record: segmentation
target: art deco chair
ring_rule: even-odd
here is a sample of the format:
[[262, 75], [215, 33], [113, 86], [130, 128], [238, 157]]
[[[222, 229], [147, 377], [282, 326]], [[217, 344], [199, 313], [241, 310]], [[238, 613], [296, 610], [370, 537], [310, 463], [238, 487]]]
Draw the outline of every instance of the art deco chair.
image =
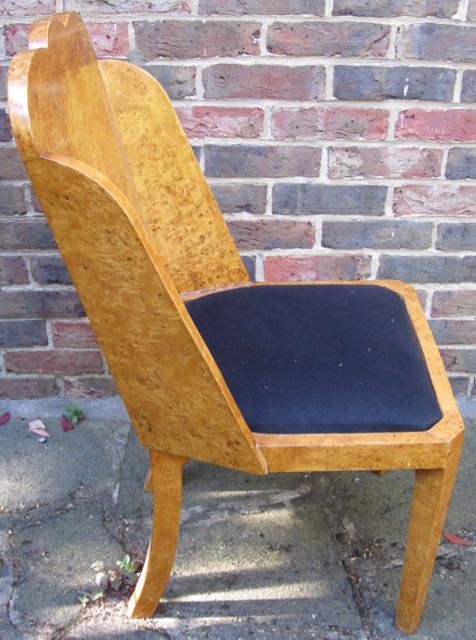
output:
[[456, 473], [464, 429], [441, 360], [414, 289], [396, 281], [283, 284], [250, 283], [246, 271], [166, 94], [147, 72], [122, 60], [97, 61], [85, 26], [77, 14], [67, 13], [34, 22], [30, 36], [30, 51], [16, 55], [9, 72], [9, 110], [18, 148], [142, 445], [150, 450], [151, 473], [148, 483], [154, 499], [153, 527], [148, 555], [130, 605], [131, 616], [146, 617], [154, 613], [171, 571], [179, 529], [182, 466], [189, 458], [256, 474], [302, 471], [416, 469], [416, 479], [396, 622], [406, 633], [414, 630], [419, 622]]

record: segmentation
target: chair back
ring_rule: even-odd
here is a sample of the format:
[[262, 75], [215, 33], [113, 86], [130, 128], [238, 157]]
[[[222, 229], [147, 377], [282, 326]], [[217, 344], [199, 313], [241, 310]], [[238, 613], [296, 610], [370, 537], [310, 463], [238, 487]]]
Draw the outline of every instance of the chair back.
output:
[[149, 74], [123, 61], [97, 62], [86, 27], [77, 13], [64, 13], [34, 22], [30, 37], [30, 51], [17, 54], [10, 67], [8, 94], [10, 116], [17, 145], [41, 204], [142, 444], [148, 448], [258, 473], [264, 472], [264, 461], [212, 357], [187, 312], [178, 292], [242, 282], [248, 278], [230, 235], [165, 93]]

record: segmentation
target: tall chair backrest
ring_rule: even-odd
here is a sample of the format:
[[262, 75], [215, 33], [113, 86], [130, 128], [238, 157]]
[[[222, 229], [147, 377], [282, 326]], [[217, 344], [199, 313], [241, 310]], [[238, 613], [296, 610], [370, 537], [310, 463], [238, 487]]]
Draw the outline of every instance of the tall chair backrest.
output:
[[147, 448], [259, 473], [265, 472], [265, 463], [215, 363], [186, 310], [178, 292], [247, 281], [246, 271], [166, 95], [151, 76], [127, 63], [110, 61], [98, 65], [86, 27], [76, 13], [68, 13], [37, 21], [32, 27], [29, 51], [16, 55], [9, 72], [9, 110], [17, 145], [62, 254], [142, 444]]

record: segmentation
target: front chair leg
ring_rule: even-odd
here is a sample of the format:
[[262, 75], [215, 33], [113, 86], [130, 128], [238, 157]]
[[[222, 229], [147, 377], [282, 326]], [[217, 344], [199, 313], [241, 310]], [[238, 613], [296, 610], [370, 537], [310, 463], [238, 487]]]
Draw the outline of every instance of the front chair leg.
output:
[[453, 443], [447, 466], [443, 469], [427, 470], [417, 470], [407, 540], [396, 620], [396, 626], [406, 633], [412, 633], [417, 627], [421, 617], [446, 516], [456, 476], [463, 438], [462, 435]]
[[151, 617], [154, 613], [170, 576], [175, 556], [180, 520], [180, 514], [182, 495], [182, 466], [188, 459], [150, 450], [150, 475], [149, 488], [153, 494], [153, 519], [150, 543], [145, 562], [138, 582], [129, 602], [128, 610], [130, 617], [141, 618]]

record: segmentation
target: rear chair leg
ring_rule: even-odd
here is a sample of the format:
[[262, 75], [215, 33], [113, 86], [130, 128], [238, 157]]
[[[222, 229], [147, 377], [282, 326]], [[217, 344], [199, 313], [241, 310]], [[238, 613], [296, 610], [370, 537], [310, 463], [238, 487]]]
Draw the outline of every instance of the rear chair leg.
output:
[[129, 603], [128, 610], [130, 616], [136, 618], [144, 618], [153, 616], [168, 581], [174, 561], [179, 530], [182, 493], [182, 466], [188, 459], [150, 450], [150, 480], [147, 487], [152, 491], [154, 500], [152, 532], [147, 556], [138, 582]]
[[417, 470], [403, 570], [396, 620], [396, 626], [406, 633], [412, 633], [417, 627], [421, 617], [443, 528], [459, 462], [463, 438], [462, 434], [453, 444], [447, 465], [444, 469], [426, 470]]

